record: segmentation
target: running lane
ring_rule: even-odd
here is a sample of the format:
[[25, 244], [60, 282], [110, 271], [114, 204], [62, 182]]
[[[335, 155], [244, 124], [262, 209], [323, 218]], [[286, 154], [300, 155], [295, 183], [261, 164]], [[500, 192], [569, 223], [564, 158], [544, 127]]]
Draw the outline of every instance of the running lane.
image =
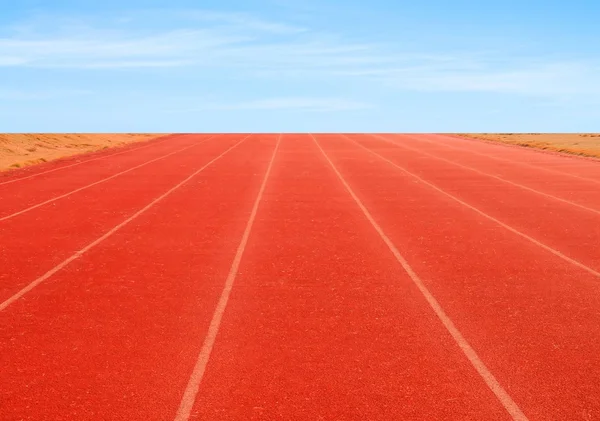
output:
[[[504, 179], [506, 183], [513, 183], [520, 184], [522, 189], [528, 188], [560, 198], [600, 211], [600, 180], [596, 180], [569, 176], [564, 173], [555, 172], [546, 167], [523, 165], [523, 162], [511, 160], [501, 160], [494, 155], [474, 153], [468, 149], [451, 148], [446, 142], [439, 141], [435, 142], [422, 135], [406, 135], [399, 134], [378, 136], [380, 138], [386, 139], [404, 150], [417, 151], [428, 156], [435, 157], [444, 162], [451, 162], [455, 165], [461, 165], [465, 168], [471, 168], [473, 172], [495, 176]], [[573, 158], [565, 157], [568, 161]]]
[[126, 153], [133, 150], [140, 150], [167, 141], [172, 137], [178, 135], [163, 135], [140, 142], [135, 142], [116, 147], [109, 147], [105, 149], [97, 151], [74, 155], [18, 169], [14, 169], [0, 172], [0, 185], [13, 183], [36, 177], [87, 163]]
[[75, 166], [69, 166], [70, 159], [58, 166], [52, 165], [51, 168], [66, 168], [49, 172], [45, 166], [35, 167], [33, 174], [41, 173], [35, 177], [25, 178], [20, 173], [11, 175], [0, 179], [0, 219], [39, 203], [83, 187], [145, 163], [182, 149], [187, 146], [192, 145], [207, 137], [206, 135], [172, 135], [136, 148], [130, 148], [105, 156], [100, 159], [94, 159], [95, 154], [86, 154], [77, 156], [76, 162], [90, 160]]
[[[71, 263], [0, 314], [0, 358], [2, 374], [0, 381], [1, 420], [168, 420], [174, 417], [190, 373], [194, 364], [268, 164], [273, 156], [277, 135], [255, 135], [223, 156], [130, 223]], [[155, 169], [157, 180], [176, 169], [173, 164]], [[112, 194], [128, 195], [126, 191]]]
[[214, 346], [189, 419], [214, 420], [422, 420], [445, 419], [468, 420], [506, 420], [511, 418], [462, 353], [379, 236], [373, 229], [308, 135], [285, 135], [283, 139], [252, 230]]
[[[531, 420], [588, 420], [600, 417], [600, 311], [600, 279], [514, 233], [402, 171], [390, 163], [339, 135], [317, 136], [325, 151], [391, 240], [413, 268], [490, 370]], [[420, 163], [425, 176], [446, 177], [456, 183], [471, 181], [465, 175], [460, 179], [430, 160], [426, 168], [423, 158]], [[387, 149], [377, 152], [395, 162], [397, 150], [389, 144]], [[519, 205], [539, 215], [548, 211], [534, 207], [530, 200]], [[487, 190], [482, 180], [473, 193]], [[497, 191], [499, 200], [511, 199]]]
[[591, 159], [564, 154], [560, 154], [541, 150], [496, 142], [454, 136], [434, 134], [426, 134], [421, 136], [433, 141], [467, 149], [476, 152], [512, 161], [541, 167], [595, 180], [600, 182], [600, 161], [596, 159]]
[[[186, 141], [196, 145], [179, 154], [175, 154], [98, 185], [17, 216], [0, 222], [0, 304], [4, 301], [69, 257], [116, 226], [195, 171], [243, 139], [246, 135], [226, 135], [208, 139], [201, 134]], [[98, 161], [108, 163], [109, 159]]]
[[[597, 206], [584, 209], [573, 203], [568, 203], [527, 190], [518, 186], [451, 163], [421, 152], [424, 146], [408, 149], [401, 144], [391, 144], [387, 141], [369, 135], [349, 136], [361, 145], [384, 156], [402, 167], [497, 219], [596, 271], [600, 272], [600, 225], [600, 200], [593, 198], [598, 196], [598, 190], [589, 188], [577, 189], [579, 182], [573, 180], [573, 190], [579, 201], [585, 201], [585, 195], [592, 197], [587, 204]], [[555, 194], [565, 196], [557, 187], [549, 189]], [[492, 164], [486, 174], [494, 171]]]

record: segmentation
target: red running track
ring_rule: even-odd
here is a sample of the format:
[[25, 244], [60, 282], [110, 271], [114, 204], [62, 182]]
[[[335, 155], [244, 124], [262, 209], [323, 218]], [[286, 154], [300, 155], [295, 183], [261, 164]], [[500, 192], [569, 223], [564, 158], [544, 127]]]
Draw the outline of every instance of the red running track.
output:
[[600, 243], [599, 162], [437, 135], [392, 135], [225, 134], [219, 135], [175, 135], [141, 148], [49, 172], [53, 165], [42, 165], [21, 176], [18, 172], [1, 178], [0, 189], [0, 319], [0, 419], [5, 420], [287, 420], [292, 419], [379, 420], [587, 420], [600, 419]]

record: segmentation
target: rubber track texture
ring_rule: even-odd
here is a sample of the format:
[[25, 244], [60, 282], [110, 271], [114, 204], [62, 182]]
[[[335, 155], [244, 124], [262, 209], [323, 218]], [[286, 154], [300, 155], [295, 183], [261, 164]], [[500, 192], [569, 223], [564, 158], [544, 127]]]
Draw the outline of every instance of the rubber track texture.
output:
[[[420, 153], [414, 146], [412, 151], [402, 147], [401, 143], [397, 146], [383, 140], [369, 136], [349, 137], [365, 147], [383, 155], [400, 166], [506, 224], [600, 273], [600, 247], [596, 247], [600, 236], [600, 215], [554, 199], [542, 196], [516, 186]], [[580, 197], [589, 196], [593, 198], [600, 195], [600, 190], [591, 187], [578, 189], [583, 183], [571, 179], [572, 189]], [[565, 187], [549, 187], [554, 194], [564, 196]], [[494, 171], [492, 164], [485, 161], [480, 166], [490, 166], [487, 172]], [[600, 200], [597, 207], [600, 211]]]
[[423, 137], [439, 142], [447, 142], [465, 147], [470, 150], [476, 151], [517, 162], [522, 162], [568, 173], [578, 176], [592, 179], [600, 181], [600, 160], [593, 158], [589, 158], [547, 151], [502, 143], [455, 136], [447, 136], [435, 134], [423, 135]]
[[[478, 373], [344, 185], [308, 134], [283, 134], [259, 206], [256, 201], [277, 144], [278, 134], [254, 134], [113, 234], [69, 263], [0, 312], [0, 418], [4, 420], [174, 420], [206, 340], [214, 340], [187, 419], [225, 420], [304, 419], [375, 420], [402, 419], [511, 420], [509, 414]], [[343, 179], [497, 381], [529, 420], [600, 420], [600, 279], [468, 207], [465, 202], [592, 267], [598, 268], [599, 223], [589, 213], [426, 155], [431, 154], [593, 207], [598, 205], [594, 180], [600, 173], [599, 162], [437, 135], [383, 135], [395, 144], [364, 134], [319, 134], [314, 137]], [[136, 213], [247, 136], [243, 134], [197, 135], [175, 135], [145, 147], [0, 186], [0, 196], [7, 212], [71, 190], [188, 145], [199, 145], [0, 223], [0, 300], [8, 297]], [[217, 330], [209, 328], [236, 261], [239, 265]], [[460, 203], [391, 164], [396, 163], [465, 201]], [[522, 162], [576, 175], [562, 180], [559, 174], [518, 164]], [[53, 167], [54, 163], [13, 176]], [[246, 229], [255, 209], [253, 229]], [[237, 257], [246, 238], [244, 254]]]
[[275, 136], [265, 135], [241, 144], [137, 219], [85, 254], [0, 314], [2, 345], [0, 352], [4, 365], [0, 385], [2, 391], [3, 419], [46, 420], [95, 420], [99, 419], [128, 420], [169, 419], [173, 417], [197, 356], [240, 238], [275, 144]]
[[317, 419], [499, 419], [511, 419], [463, 355], [411, 281], [345, 190], [312, 140], [306, 135], [286, 135], [283, 140], [230, 300], [191, 418], [204, 420]]
[[[600, 406], [600, 390], [596, 380], [600, 374], [600, 314], [596, 311], [600, 303], [600, 285], [598, 278], [553, 255], [423, 184], [344, 137], [336, 135], [318, 137], [325, 150], [398, 249], [424, 281], [428, 288], [495, 376], [530, 419], [593, 419]], [[429, 166], [419, 163], [425, 176], [442, 178], [445, 171], [429, 160]], [[391, 159], [396, 158], [396, 149], [392, 147], [383, 154]], [[369, 136], [364, 136], [360, 143], [369, 143]], [[528, 208], [532, 202], [524, 202], [519, 206]], [[498, 199], [511, 199], [498, 192]]]
[[118, 147], [112, 147], [97, 151], [74, 155], [58, 159], [48, 162], [34, 165], [23, 168], [0, 172], [0, 185], [12, 184], [54, 172], [60, 171], [91, 162], [115, 156], [132, 152], [137, 153], [141, 150], [169, 140], [176, 135], [163, 135], [145, 141], [126, 144]]
[[[242, 138], [238, 136], [221, 138], [217, 137], [201, 143], [196, 147], [187, 150], [184, 155], [174, 155], [53, 203], [14, 218], [0, 222], [0, 258], [0, 303], [37, 278], [120, 223], [206, 163], [210, 161]], [[198, 142], [203, 139], [200, 135], [194, 140]]]

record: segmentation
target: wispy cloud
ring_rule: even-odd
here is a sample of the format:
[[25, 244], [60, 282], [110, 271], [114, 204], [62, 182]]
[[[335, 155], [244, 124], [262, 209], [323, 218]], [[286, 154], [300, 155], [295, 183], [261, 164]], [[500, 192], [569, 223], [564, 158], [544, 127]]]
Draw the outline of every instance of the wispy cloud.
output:
[[134, 67], [152, 67], [177, 64], [181, 66], [202, 62], [203, 52], [217, 51], [222, 47], [246, 41], [247, 37], [223, 34], [207, 29], [184, 29], [162, 32], [157, 34], [145, 35], [109, 30], [76, 30], [71, 35], [0, 38], [0, 56], [12, 58], [5, 65], [47, 68], [54, 67], [86, 68], [103, 67], [117, 68], [121, 65], [127, 68]]
[[42, 90], [34, 91], [18, 90], [0, 87], [0, 100], [13, 101], [34, 101], [51, 100], [59, 98], [64, 98], [84, 96], [93, 94], [93, 92], [85, 90]]
[[261, 19], [247, 14], [188, 10], [179, 12], [166, 12], [165, 21], [169, 22], [158, 29], [138, 28], [129, 16], [113, 20], [113, 24], [125, 19], [129, 24], [111, 25], [105, 21], [101, 24], [83, 19], [48, 19], [52, 24], [45, 24], [43, 19], [15, 26], [12, 32], [0, 38], [0, 57], [11, 57], [0, 62], [5, 66], [24, 66], [36, 68], [62, 67], [76, 69], [154, 67], [222, 67], [238, 69], [243, 72], [266, 75], [270, 72], [290, 76], [309, 73], [330, 75], [334, 70], [353, 69], [361, 70], [363, 66], [379, 66], [392, 64], [399, 59], [389, 52], [382, 51], [378, 45], [368, 42], [349, 42], [337, 35], [313, 31], [301, 26]]
[[[509, 51], [489, 53], [474, 51], [443, 52], [429, 51], [404, 51], [367, 40], [361, 42], [351, 41], [343, 34], [331, 34], [282, 21], [272, 21], [249, 14], [199, 10], [165, 12], [164, 23], [155, 28], [138, 25], [141, 16], [127, 15], [105, 22], [81, 19], [52, 19], [52, 26], [39, 19], [16, 26], [0, 37], [0, 67], [63, 68], [97, 70], [127, 70], [149, 68], [167, 68], [214, 69], [233, 72], [240, 77], [253, 78], [260, 77], [292, 79], [308, 77], [334, 81], [344, 77], [356, 84], [400, 91], [457, 92], [488, 92], [552, 97], [559, 95], [597, 95], [600, 91], [600, 63], [587, 60], [578, 61], [530, 57], [520, 58], [512, 56]], [[163, 18], [158, 12], [146, 11], [145, 19]], [[270, 103], [257, 101], [253, 106], [266, 108]]]
[[556, 62], [532, 64], [515, 62], [505, 63], [503, 68], [498, 68], [498, 63], [490, 63], [480, 62], [478, 68], [450, 69], [442, 67], [431, 66], [426, 68], [412, 69], [388, 73], [380, 76], [390, 85], [400, 89], [434, 92], [485, 92], [526, 95], [546, 96], [582, 94], [600, 94], [600, 65], [595, 63], [566, 62]]
[[4, 57], [0, 56], [0, 67], [10, 67], [19, 66], [23, 65], [27, 63], [27, 60], [21, 57], [17, 57], [5, 56]]
[[222, 25], [230, 25], [233, 29], [242, 30], [248, 30], [281, 35], [290, 34], [296, 34], [308, 31], [305, 27], [282, 22], [275, 22], [262, 19], [247, 13], [218, 12], [214, 11], [198, 10], [190, 10], [181, 13], [181, 17], [198, 21], [216, 23]]
[[221, 102], [219, 103], [207, 103], [191, 108], [175, 110], [169, 110], [174, 113], [187, 112], [225, 110], [299, 110], [313, 112], [330, 112], [348, 110], [355, 110], [373, 108], [372, 104], [344, 99], [336, 98], [285, 97], [279, 98], [269, 98], [256, 100], [226, 103]]

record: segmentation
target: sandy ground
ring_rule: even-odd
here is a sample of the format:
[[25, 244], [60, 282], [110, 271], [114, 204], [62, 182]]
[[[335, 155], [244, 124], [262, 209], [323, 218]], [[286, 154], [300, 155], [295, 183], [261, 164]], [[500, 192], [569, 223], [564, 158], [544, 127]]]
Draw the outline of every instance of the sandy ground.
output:
[[0, 134], [0, 171], [33, 165], [72, 155], [79, 154], [151, 139], [162, 135], [156, 134], [49, 134], [26, 133], [28, 134]]
[[600, 157], [600, 134], [594, 133], [568, 133], [564, 134], [558, 133], [471, 133], [467, 134], [461, 133], [459, 136], [495, 141], [523, 146], [573, 154], [585, 156]]

